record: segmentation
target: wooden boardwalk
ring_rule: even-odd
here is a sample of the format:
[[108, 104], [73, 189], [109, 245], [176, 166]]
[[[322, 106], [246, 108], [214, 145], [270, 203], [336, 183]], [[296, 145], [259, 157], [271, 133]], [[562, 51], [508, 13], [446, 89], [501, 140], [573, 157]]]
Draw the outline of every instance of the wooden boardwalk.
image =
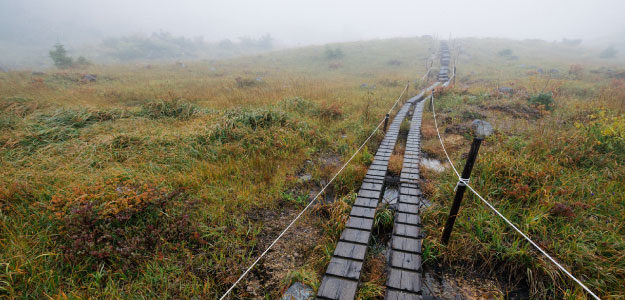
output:
[[389, 266], [387, 276], [385, 299], [420, 299], [421, 289], [421, 251], [422, 239], [419, 212], [421, 200], [421, 193], [417, 182], [419, 178], [420, 134], [421, 121], [424, 101], [420, 101], [416, 106], [413, 115], [410, 130], [406, 142], [406, 147], [402, 169], [400, 176], [398, 205], [396, 210], [391, 243]]
[[398, 112], [390, 125], [359, 190], [357, 198], [351, 210], [349, 218], [341, 235], [317, 293], [317, 299], [332, 299], [351, 300], [355, 298], [366, 253], [371, 235], [376, 209], [381, 198], [386, 178], [389, 160], [397, 141], [401, 124], [408, 114], [409, 110], [414, 106], [410, 129], [407, 139], [399, 185], [398, 205], [395, 214], [393, 231], [390, 243], [390, 256], [388, 268], [385, 299], [401, 300], [421, 299], [421, 261], [421, 251], [422, 239], [419, 213], [421, 200], [421, 193], [418, 185], [420, 156], [420, 133], [422, 113], [424, 105], [424, 95], [443, 83], [449, 81], [449, 65], [450, 55], [446, 42], [441, 42], [440, 57], [441, 66], [438, 77], [439, 81], [407, 101]]
[[354, 299], [360, 279], [360, 275], [371, 233], [376, 208], [380, 199], [388, 166], [389, 159], [394, 149], [402, 122], [405, 118], [413, 102], [406, 102], [398, 112], [390, 125], [358, 192], [358, 196], [353, 206], [346, 226], [342, 233], [317, 293], [317, 299]]

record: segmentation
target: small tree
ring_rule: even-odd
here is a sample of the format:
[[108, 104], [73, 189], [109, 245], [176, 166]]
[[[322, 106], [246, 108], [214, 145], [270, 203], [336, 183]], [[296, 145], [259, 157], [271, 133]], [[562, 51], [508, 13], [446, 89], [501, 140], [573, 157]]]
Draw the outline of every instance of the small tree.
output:
[[618, 52], [612, 45], [601, 52], [599, 56], [601, 57], [599, 58], [614, 58]]
[[58, 43], [54, 45], [54, 50], [49, 51], [50, 58], [52, 59], [56, 67], [61, 68], [68, 68], [72, 66], [73, 64], [73, 59], [67, 55], [67, 52], [62, 44]]

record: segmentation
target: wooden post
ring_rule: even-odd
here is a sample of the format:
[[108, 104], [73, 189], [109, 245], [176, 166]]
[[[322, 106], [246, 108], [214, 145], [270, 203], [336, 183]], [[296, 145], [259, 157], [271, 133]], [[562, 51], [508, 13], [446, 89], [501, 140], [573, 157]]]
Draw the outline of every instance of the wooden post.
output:
[[462, 201], [463, 196], [466, 190], [466, 184], [462, 181], [468, 181], [470, 177], [474, 164], [476, 160], [481, 143], [486, 136], [492, 134], [492, 126], [487, 122], [479, 120], [474, 120], [472, 124], [476, 134], [473, 140], [469, 154], [461, 176], [462, 180], [457, 183], [455, 196], [446, 222], [441, 240], [443, 244], [447, 245]]
[[389, 114], [387, 113], [385, 117], [384, 124], [384, 131], [386, 134], [388, 122], [389, 118]]
[[455, 87], [456, 79], [456, 66], [454, 65], [453, 73], [452, 77], [453, 75], [453, 84]]

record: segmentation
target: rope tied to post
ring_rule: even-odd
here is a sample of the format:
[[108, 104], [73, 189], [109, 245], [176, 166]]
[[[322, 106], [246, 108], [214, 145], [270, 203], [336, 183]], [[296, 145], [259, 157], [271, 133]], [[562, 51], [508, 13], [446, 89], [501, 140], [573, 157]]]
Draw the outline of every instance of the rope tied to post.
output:
[[458, 186], [468, 186], [470, 179], [471, 178], [463, 178], [459, 177], [459, 180], [457, 182], [455, 187], [454, 188], [454, 192], [457, 191]]

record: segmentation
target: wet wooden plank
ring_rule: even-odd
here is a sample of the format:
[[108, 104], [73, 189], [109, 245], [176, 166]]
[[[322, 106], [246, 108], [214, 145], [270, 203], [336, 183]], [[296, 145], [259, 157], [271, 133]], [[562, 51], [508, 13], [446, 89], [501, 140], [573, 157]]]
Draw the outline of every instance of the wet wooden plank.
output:
[[355, 200], [354, 205], [359, 206], [374, 208], [377, 207], [378, 203], [378, 199], [365, 198], [361, 197], [357, 197], [356, 202]]
[[350, 214], [351, 216], [362, 217], [373, 219], [373, 218], [375, 214], [375, 209], [362, 207], [353, 207]]
[[401, 179], [412, 180], [418, 180], [420, 178], [419, 174], [403, 173], [401, 175]]
[[358, 217], [350, 216], [347, 222], [346, 227], [351, 228], [366, 230], [371, 230], [373, 225], [373, 219], [363, 218]]
[[354, 259], [357, 260], [364, 260], [366, 252], [367, 246], [365, 245], [348, 242], [343, 241], [339, 241], [336, 247], [333, 255], [335, 256]]
[[419, 206], [415, 204], [401, 203], [399, 203], [397, 209], [398, 212], [410, 213], [414, 214], [418, 214], [419, 210]]
[[321, 284], [318, 290], [317, 295], [328, 299], [339, 300], [354, 300], [358, 284], [358, 282], [352, 280], [331, 276], [324, 276]]
[[391, 245], [393, 250], [397, 250], [419, 254], [421, 253], [421, 243], [422, 243], [421, 239], [410, 238], [397, 236], [393, 236], [391, 240]]
[[348, 259], [337, 257], [333, 257], [327, 267], [326, 274], [328, 274], [355, 280], [359, 280], [362, 266], [363, 262], [361, 261]]
[[373, 165], [373, 164], [369, 166], [369, 169], [377, 170], [386, 171], [388, 167], [386, 166], [388, 165]]
[[398, 236], [402, 236], [415, 238], [419, 238], [420, 236], [421, 231], [419, 226], [406, 224], [398, 223], [399, 224], [394, 224], [393, 234]]
[[411, 270], [417, 272], [421, 270], [421, 255], [419, 254], [409, 253], [397, 251], [391, 251], [391, 257], [390, 261], [391, 267], [402, 268], [407, 270]]
[[379, 199], [380, 197], [381, 192], [372, 190], [360, 189], [358, 193], [358, 197], [369, 198], [375, 199]]
[[400, 194], [410, 195], [414, 196], [418, 196], [422, 194], [421, 193], [419, 189], [417, 188], [406, 187], [405, 185], [401, 185], [399, 190]]
[[399, 200], [397, 200], [401, 203], [405, 203], [409, 204], [420, 205], [421, 203], [420, 199], [416, 196], [399, 194]]
[[368, 175], [379, 176], [384, 176], [386, 175], [386, 171], [372, 170], [370, 169], [367, 173]]
[[400, 269], [392, 268], [389, 271], [386, 286], [405, 291], [417, 293], [421, 291], [421, 274], [417, 272], [408, 271]]
[[370, 231], [350, 228], [345, 228], [347, 229], [344, 229], [341, 235], [340, 240], [345, 241], [363, 244], [367, 245], [371, 234], [372, 233]]
[[361, 184], [361, 189], [373, 190], [377, 191], [381, 191], [383, 186], [382, 184], [373, 183], [369, 182], [363, 182], [362, 186]]

